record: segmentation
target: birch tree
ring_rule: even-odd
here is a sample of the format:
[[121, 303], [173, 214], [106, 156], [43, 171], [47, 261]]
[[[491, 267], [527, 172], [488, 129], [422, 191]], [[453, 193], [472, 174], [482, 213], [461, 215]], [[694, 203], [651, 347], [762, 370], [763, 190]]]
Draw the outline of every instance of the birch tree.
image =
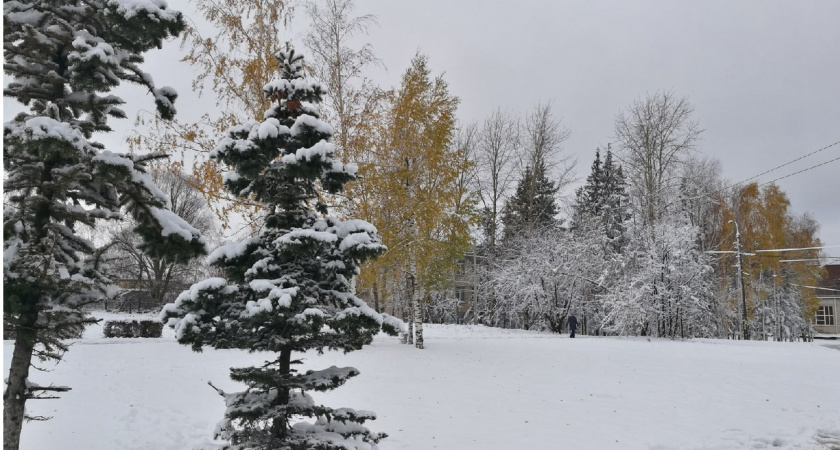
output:
[[[404, 74], [399, 90], [390, 98], [388, 110], [384, 114], [375, 159], [359, 164], [365, 194], [356, 205], [358, 213], [381, 230], [383, 241], [392, 251], [370, 265], [369, 275], [362, 274], [360, 286], [369, 290], [373, 286], [389, 286], [395, 290], [401, 285], [407, 286], [412, 302], [411, 311], [403, 312], [422, 327], [421, 306], [429, 289], [447, 283], [458, 261], [470, 246], [469, 217], [455, 212], [456, 203], [463, 201], [463, 192], [459, 187], [459, 176], [470, 164], [452, 143], [458, 99], [449, 93], [448, 86], [442, 76], [432, 77], [427, 57], [417, 54]], [[370, 278], [375, 274], [402, 277], [400, 282]]]
[[[820, 276], [820, 269], [809, 261], [818, 258], [820, 242], [817, 237], [818, 225], [808, 215], [796, 216], [790, 210], [790, 202], [787, 196], [778, 186], [771, 184], [762, 187], [755, 183], [751, 183], [736, 190], [724, 206], [722, 231], [724, 238], [720, 248], [734, 248], [734, 229], [736, 222], [741, 233], [741, 242], [744, 252], [756, 255], [744, 257], [744, 281], [748, 324], [751, 329], [758, 329], [760, 338], [772, 335], [777, 339], [791, 339], [808, 334], [810, 318], [818, 305], [813, 290], [795, 286], [815, 286]], [[733, 268], [735, 255], [723, 255], [720, 264], [720, 277], [724, 290], [733, 294], [738, 275]], [[788, 248], [804, 250], [755, 253], [759, 250], [782, 249]], [[781, 324], [788, 327], [780, 333]]]
[[363, 44], [358, 48], [352, 48], [350, 44], [354, 37], [368, 34], [371, 28], [377, 25], [375, 15], [353, 15], [356, 3], [352, 0], [321, 0], [306, 2], [305, 7], [311, 23], [303, 41], [312, 56], [309, 63], [315, 78], [325, 85], [329, 93], [325, 99], [325, 119], [334, 125], [336, 146], [340, 157], [358, 159], [361, 151], [369, 149], [366, 143], [371, 129], [366, 120], [375, 110], [381, 91], [366, 78], [365, 72], [369, 67], [383, 64], [376, 56], [370, 43]]
[[621, 159], [636, 200], [637, 216], [643, 224], [652, 225], [665, 214], [670, 199], [674, 199], [678, 191], [679, 175], [679, 168], [694, 149], [702, 131], [697, 122], [691, 118], [694, 109], [687, 98], [678, 98], [672, 91], [659, 91], [654, 94], [634, 101], [626, 110], [620, 112], [615, 120], [615, 134], [622, 147]]

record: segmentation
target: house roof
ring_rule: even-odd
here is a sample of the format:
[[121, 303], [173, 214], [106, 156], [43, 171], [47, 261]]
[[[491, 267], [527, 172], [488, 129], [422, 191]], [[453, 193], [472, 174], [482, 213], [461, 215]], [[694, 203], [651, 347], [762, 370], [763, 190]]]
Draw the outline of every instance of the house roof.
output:
[[816, 292], [817, 296], [824, 296], [835, 297], [840, 296], [840, 270], [840, 264], [832, 264], [822, 267], [826, 270], [826, 275], [819, 284], [819, 286], [828, 289], [817, 289]]
[[840, 283], [840, 264], [829, 264], [824, 266], [824, 268], [828, 274], [825, 281], [833, 281], [835, 284]]

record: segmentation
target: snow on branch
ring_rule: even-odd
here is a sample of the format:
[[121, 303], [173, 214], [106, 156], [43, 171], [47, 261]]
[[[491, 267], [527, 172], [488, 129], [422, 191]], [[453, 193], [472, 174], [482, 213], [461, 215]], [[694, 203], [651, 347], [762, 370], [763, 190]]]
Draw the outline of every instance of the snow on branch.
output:
[[357, 376], [360, 372], [356, 369], [352, 367], [339, 368], [336, 366], [332, 366], [322, 370], [309, 370], [302, 377], [304, 384], [307, 389], [312, 389], [318, 391], [327, 391], [339, 387], [352, 377]]
[[161, 233], [164, 237], [172, 235], [177, 235], [181, 237], [186, 241], [190, 241], [196, 238], [203, 242], [204, 240], [199, 231], [178, 215], [169, 210], [151, 207], [150, 212], [160, 225], [162, 229]]
[[155, 20], [173, 21], [178, 19], [181, 13], [167, 8], [167, 3], [163, 0], [108, 0], [108, 4], [116, 6], [117, 12], [123, 15], [126, 19], [130, 19], [139, 14], [144, 13]]
[[79, 130], [64, 122], [60, 122], [48, 117], [42, 116], [35, 116], [25, 120], [22, 125], [17, 122], [12, 121], [4, 123], [4, 132], [12, 137], [19, 139], [22, 143], [50, 139], [56, 139], [66, 142], [71, 145], [80, 150], [87, 151], [92, 151], [92, 148], [85, 137]]

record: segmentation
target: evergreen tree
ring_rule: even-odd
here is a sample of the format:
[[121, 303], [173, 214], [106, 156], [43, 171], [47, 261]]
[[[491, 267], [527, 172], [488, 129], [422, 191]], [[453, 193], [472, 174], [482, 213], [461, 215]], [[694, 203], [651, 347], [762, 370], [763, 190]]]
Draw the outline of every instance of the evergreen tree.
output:
[[576, 191], [576, 202], [573, 219], [573, 228], [584, 226], [588, 221], [596, 221], [603, 229], [604, 235], [612, 251], [619, 252], [626, 242], [626, 222], [630, 219], [629, 199], [626, 188], [627, 184], [621, 166], [614, 164], [611, 150], [608, 145], [606, 156], [602, 163], [600, 157], [600, 150], [596, 150], [596, 158], [592, 165], [592, 170], [585, 184]]
[[599, 217], [602, 206], [602, 201], [604, 186], [604, 175], [600, 155], [600, 149], [596, 149], [596, 156], [591, 168], [591, 172], [583, 186], [577, 189], [576, 194], [576, 202], [573, 223], [577, 224], [583, 221], [588, 217]]
[[144, 86], [154, 95], [161, 116], [172, 118], [176, 93], [170, 88], [156, 88], [150, 75], [141, 71], [142, 54], [184, 30], [182, 14], [168, 9], [162, 1], [95, 0], [75, 1], [20, 0], [4, 2], [4, 71], [13, 78], [3, 92], [29, 108], [4, 125], [3, 153], [4, 179], [4, 329], [14, 331], [15, 343], [4, 399], [4, 449], [18, 449], [26, 399], [43, 398], [46, 392], [70, 389], [37, 386], [28, 379], [33, 355], [40, 360], [60, 360], [68, 347], [63, 340], [80, 334], [86, 324], [95, 321], [82, 310], [85, 305], [117, 292], [107, 276], [105, 252], [76, 233], [83, 227], [94, 227], [96, 220], [121, 220], [123, 210], [135, 218], [137, 232], [142, 238], [141, 249], [152, 256], [182, 262], [205, 251], [199, 232], [169, 210], [166, 196], [153, 184], [145, 169], [146, 162], [165, 156], [157, 153], [142, 156], [117, 154], [90, 140], [94, 132], [109, 132], [108, 117], [124, 118], [121, 99], [108, 93], [124, 80]]
[[631, 218], [629, 194], [627, 192], [627, 183], [621, 165], [614, 165], [612, 152], [608, 146], [603, 168], [603, 205], [600, 215], [609, 244], [612, 250], [617, 253], [626, 245], [627, 241], [626, 233], [629, 219]]
[[[374, 227], [363, 220], [341, 220], [328, 216], [322, 193], [339, 194], [345, 183], [355, 178], [356, 165], [345, 165], [333, 157], [332, 128], [318, 118], [317, 106], [325, 92], [320, 84], [304, 81], [303, 57], [293, 50], [279, 53], [281, 79], [268, 83], [263, 90], [276, 103], [267, 111], [262, 122], [252, 121], [232, 128], [211, 156], [234, 170], [225, 174], [225, 185], [232, 194], [259, 202], [266, 214], [260, 235], [215, 249], [207, 261], [224, 269], [228, 279], [212, 278], [196, 284], [160, 313], [175, 328], [178, 341], [200, 352], [203, 347], [243, 349], [276, 353], [275, 358], [258, 367], [231, 368], [231, 378], [248, 386], [244, 392], [222, 394], [228, 408], [217, 429], [217, 437], [229, 441], [228, 449], [312, 449], [374, 448], [384, 434], [372, 432], [361, 424], [376, 417], [372, 412], [316, 405], [308, 392], [332, 390], [359, 373], [355, 368], [331, 368], [301, 373], [292, 367], [302, 361], [292, 358], [292, 353], [316, 349], [354, 351], [369, 343], [380, 328], [394, 335], [404, 324], [388, 316], [378, 314], [356, 296], [350, 284], [362, 261], [385, 251]], [[314, 423], [299, 419], [314, 418]]]
[[503, 211], [502, 222], [504, 226], [504, 239], [508, 240], [512, 237], [535, 230], [551, 228], [556, 226], [556, 216], [558, 211], [555, 201], [555, 195], [558, 189], [553, 182], [549, 181], [546, 175], [545, 162], [539, 161], [535, 168], [527, 167], [518, 185], [515, 193], [507, 202]]

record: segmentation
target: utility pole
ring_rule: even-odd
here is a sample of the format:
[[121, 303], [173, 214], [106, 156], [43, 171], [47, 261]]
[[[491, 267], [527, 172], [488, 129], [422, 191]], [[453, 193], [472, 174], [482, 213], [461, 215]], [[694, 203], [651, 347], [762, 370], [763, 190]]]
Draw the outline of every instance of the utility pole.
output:
[[736, 241], [737, 267], [739, 278], [738, 276], [742, 303], [742, 335], [745, 340], [750, 340], [749, 326], [748, 323], [746, 299], [743, 275], [742, 255], [739, 228], [737, 222], [733, 220], [736, 230]]
[[782, 333], [781, 329], [780, 304], [778, 297], [776, 283], [777, 275], [774, 269], [773, 278], [773, 287], [774, 307], [775, 311], [774, 332], [774, 338], [776, 342], [782, 341], [781, 340]]

